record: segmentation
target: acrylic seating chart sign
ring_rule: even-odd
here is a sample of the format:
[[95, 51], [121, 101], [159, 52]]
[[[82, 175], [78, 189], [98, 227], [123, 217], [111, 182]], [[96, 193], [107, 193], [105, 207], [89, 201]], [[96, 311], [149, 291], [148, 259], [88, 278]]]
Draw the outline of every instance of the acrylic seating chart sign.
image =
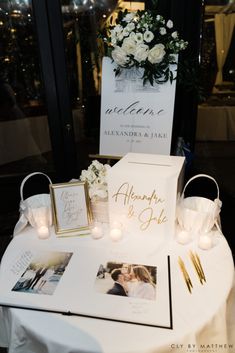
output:
[[129, 152], [134, 152], [170, 155], [172, 130], [175, 94], [176, 80], [170, 81], [163, 84], [155, 84], [151, 85], [148, 81], [144, 86], [142, 77], [143, 71], [137, 68], [122, 70], [121, 74], [115, 77], [114, 69], [115, 65], [109, 57], [103, 57], [102, 76], [101, 111], [100, 138], [100, 154], [105, 155], [122, 156]]
[[[0, 305], [20, 308], [31, 309], [90, 317], [94, 317], [117, 321], [134, 323], [171, 329], [173, 328], [171, 293], [170, 264], [170, 257], [163, 252], [157, 257], [148, 258], [144, 252], [138, 253], [121, 248], [102, 247], [98, 249], [94, 246], [89, 246], [79, 243], [75, 244], [69, 241], [62, 242], [58, 238], [53, 242], [42, 242], [32, 237], [18, 236], [11, 248], [9, 261], [4, 273], [0, 275]], [[152, 280], [139, 286], [137, 278], [141, 278], [141, 273]], [[130, 277], [130, 270], [136, 273], [136, 277]]]

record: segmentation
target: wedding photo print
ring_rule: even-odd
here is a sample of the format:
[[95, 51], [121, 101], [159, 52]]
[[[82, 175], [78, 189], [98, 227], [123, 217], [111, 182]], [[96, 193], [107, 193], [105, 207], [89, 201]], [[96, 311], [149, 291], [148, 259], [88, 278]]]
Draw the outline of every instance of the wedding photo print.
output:
[[101, 264], [100, 265], [96, 275], [95, 286], [96, 291], [104, 294], [113, 295], [123, 296], [131, 298], [145, 299], [150, 300], [156, 300], [157, 272], [157, 267], [138, 264], [134, 264], [111, 262], [107, 262], [105, 265]]
[[59, 282], [62, 277], [67, 266], [72, 256], [73, 252], [40, 252], [37, 256], [33, 257], [29, 265], [23, 273], [17, 282], [12, 289], [12, 291], [37, 294], [52, 295], [54, 292]]

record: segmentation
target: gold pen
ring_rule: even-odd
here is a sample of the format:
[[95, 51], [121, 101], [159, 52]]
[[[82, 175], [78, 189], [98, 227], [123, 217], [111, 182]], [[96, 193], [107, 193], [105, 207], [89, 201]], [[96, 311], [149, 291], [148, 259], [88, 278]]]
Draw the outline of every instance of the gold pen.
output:
[[197, 260], [197, 262], [201, 270], [202, 276], [204, 281], [206, 282], [206, 279], [203, 269], [200, 259], [197, 253], [195, 253], [195, 256]]
[[200, 268], [199, 264], [198, 264], [195, 256], [192, 252], [191, 250], [190, 253], [190, 258], [193, 264], [199, 279], [200, 283], [203, 284], [203, 275]]
[[188, 280], [191, 286], [193, 287], [191, 280], [187, 271], [184, 263], [182, 259], [179, 257], [179, 262], [182, 268], [182, 269], [184, 272], [186, 276], [186, 277]]
[[182, 273], [186, 284], [188, 289], [191, 294], [192, 292], [192, 290], [193, 286], [191, 280], [187, 271], [184, 264], [183, 260], [179, 257], [178, 258], [178, 262]]

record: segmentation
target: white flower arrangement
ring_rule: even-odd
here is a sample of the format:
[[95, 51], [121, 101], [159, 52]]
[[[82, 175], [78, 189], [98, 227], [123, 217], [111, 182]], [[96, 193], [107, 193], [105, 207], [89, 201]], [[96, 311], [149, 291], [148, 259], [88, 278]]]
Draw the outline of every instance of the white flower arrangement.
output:
[[107, 175], [107, 171], [110, 167], [111, 166], [107, 164], [103, 164], [96, 160], [94, 160], [90, 165], [87, 170], [82, 170], [80, 177], [80, 181], [87, 182], [88, 186], [88, 188], [89, 196], [92, 201], [96, 201], [100, 199], [104, 200], [108, 198], [108, 192]]
[[144, 11], [139, 10], [135, 12], [129, 12], [127, 10], [119, 12], [114, 26], [110, 22], [103, 37], [105, 43], [107, 44], [108, 54], [118, 66], [115, 70], [116, 75], [119, 75], [123, 69], [128, 69], [133, 67], [138, 68], [143, 68], [143, 81], [144, 85], [148, 81], [153, 85], [154, 82], [158, 83], [163, 83], [174, 79], [174, 75], [169, 66], [176, 64], [175, 55], [186, 48], [188, 43], [179, 38], [179, 34], [174, 28], [173, 22], [169, 20], [166, 22], [164, 18], [148, 10]]

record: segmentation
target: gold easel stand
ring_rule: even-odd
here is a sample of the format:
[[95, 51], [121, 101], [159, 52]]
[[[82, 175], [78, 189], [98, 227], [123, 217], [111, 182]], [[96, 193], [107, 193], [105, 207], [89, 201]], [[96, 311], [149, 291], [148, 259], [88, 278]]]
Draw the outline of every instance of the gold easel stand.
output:
[[121, 156], [113, 156], [107, 155], [93, 154], [89, 154], [89, 158], [93, 159], [97, 159], [106, 160], [106, 163], [110, 165], [113, 164], [112, 161], [117, 161], [121, 159], [123, 157]]

